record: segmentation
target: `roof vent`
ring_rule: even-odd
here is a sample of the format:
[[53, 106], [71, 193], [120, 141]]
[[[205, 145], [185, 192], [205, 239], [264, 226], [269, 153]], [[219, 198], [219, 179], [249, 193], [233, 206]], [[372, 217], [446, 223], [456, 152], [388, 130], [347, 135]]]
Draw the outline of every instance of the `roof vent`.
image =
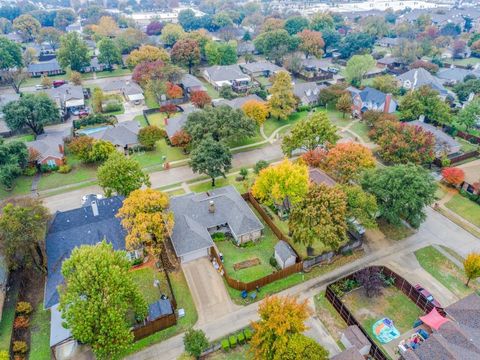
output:
[[209, 208], [208, 209], [210, 213], [215, 213], [216, 207], [215, 209], [215, 204], [213, 200], [210, 200], [209, 204]]
[[92, 201], [91, 204], [93, 214], [95, 217], [99, 215], [99, 212], [98, 207], [96, 201]]

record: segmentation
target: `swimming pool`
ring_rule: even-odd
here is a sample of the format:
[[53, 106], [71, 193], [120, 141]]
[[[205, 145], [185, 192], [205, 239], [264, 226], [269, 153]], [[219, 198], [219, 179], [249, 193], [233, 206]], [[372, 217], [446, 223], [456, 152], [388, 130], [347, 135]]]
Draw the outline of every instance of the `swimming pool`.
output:
[[105, 126], [101, 127], [91, 128], [80, 130], [77, 131], [78, 134], [90, 135], [94, 133], [102, 131], [108, 128], [110, 126]]

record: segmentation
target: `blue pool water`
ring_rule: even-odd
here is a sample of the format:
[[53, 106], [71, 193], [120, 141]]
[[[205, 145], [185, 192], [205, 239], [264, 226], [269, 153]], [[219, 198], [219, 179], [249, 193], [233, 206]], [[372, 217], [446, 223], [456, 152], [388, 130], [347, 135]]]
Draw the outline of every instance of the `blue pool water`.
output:
[[104, 130], [109, 127], [107, 126], [102, 126], [104, 127], [91, 128], [77, 131], [77, 133], [81, 134], [88, 135]]

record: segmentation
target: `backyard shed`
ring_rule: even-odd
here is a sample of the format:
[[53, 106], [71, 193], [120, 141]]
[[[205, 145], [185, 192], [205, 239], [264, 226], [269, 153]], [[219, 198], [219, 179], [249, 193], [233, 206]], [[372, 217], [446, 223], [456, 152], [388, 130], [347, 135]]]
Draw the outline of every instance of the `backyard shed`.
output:
[[152, 321], [162, 316], [173, 314], [173, 308], [171, 303], [170, 300], [166, 299], [160, 299], [156, 302], [151, 304], [149, 304], [148, 317], [147, 316], [148, 321]]
[[347, 348], [353, 348], [357, 349], [360, 354], [364, 355], [368, 355], [371, 345], [368, 339], [363, 333], [358, 326], [354, 325], [350, 325], [343, 333], [341, 339], [342, 344]]
[[281, 240], [274, 246], [275, 252], [275, 258], [279, 266], [283, 269], [290, 266], [295, 264], [296, 260], [296, 256], [297, 257], [295, 252], [288, 243], [282, 240]]

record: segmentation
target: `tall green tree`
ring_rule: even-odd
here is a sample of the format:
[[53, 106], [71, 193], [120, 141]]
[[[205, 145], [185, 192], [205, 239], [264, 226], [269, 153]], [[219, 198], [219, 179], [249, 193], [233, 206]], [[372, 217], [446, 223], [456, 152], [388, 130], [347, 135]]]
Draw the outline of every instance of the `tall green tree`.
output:
[[110, 196], [114, 193], [124, 196], [128, 196], [131, 192], [140, 188], [144, 185], [150, 186], [149, 175], [143, 172], [138, 162], [117, 152], [113, 152], [104, 164], [98, 168], [97, 175], [99, 182], [99, 184], [103, 189], [106, 195]]
[[337, 250], [347, 239], [347, 225], [346, 221], [347, 207], [347, 201], [345, 193], [338, 188], [328, 186], [323, 184], [317, 185], [313, 184], [309, 189], [304, 199], [294, 204], [291, 210], [289, 218], [289, 229], [292, 235], [293, 241], [303, 244], [310, 248], [315, 248], [315, 246], [321, 244], [323, 248], [330, 250]]
[[444, 124], [450, 124], [452, 121], [451, 111], [449, 105], [439, 97], [439, 93], [427, 86], [423, 86], [418, 89], [410, 92], [405, 95], [400, 102], [400, 108], [401, 112], [400, 119], [404, 121], [409, 121], [416, 120], [423, 114], [427, 120], [435, 121]]
[[26, 127], [30, 128], [36, 136], [44, 132], [44, 125], [55, 121], [59, 119], [59, 111], [53, 100], [44, 93], [39, 94], [24, 94], [19, 100], [13, 101], [4, 106], [3, 111], [5, 117], [5, 121], [8, 127], [12, 130], [20, 130]]
[[303, 119], [294, 125], [290, 133], [284, 137], [282, 144], [282, 149], [285, 154], [289, 156], [297, 149], [306, 151], [313, 150], [319, 147], [323, 147], [329, 144], [334, 145], [340, 137], [337, 133], [337, 128], [328, 118], [326, 112], [318, 111], [309, 116], [308, 118]]
[[72, 32], [65, 35], [61, 37], [61, 44], [59, 49], [57, 53], [57, 58], [59, 63], [64, 69], [70, 67], [71, 70], [80, 72], [82, 69], [90, 64], [90, 60], [89, 53], [87, 46], [85, 42], [80, 36], [77, 32]]
[[74, 11], [70, 9], [60, 9], [56, 11], [56, 15], [54, 21], [54, 26], [59, 29], [64, 31], [68, 25], [70, 25], [74, 23], [76, 19], [76, 15]]
[[360, 86], [363, 78], [366, 73], [370, 70], [375, 67], [376, 61], [371, 55], [367, 54], [368, 55], [355, 55], [347, 61], [347, 65], [345, 69], [345, 76], [347, 81], [354, 86]]
[[110, 38], [106, 37], [99, 41], [98, 47], [99, 51], [98, 61], [106, 65], [108, 69], [111, 69], [115, 64], [120, 65], [122, 62], [122, 58], [121, 53], [115, 42]]
[[6, 38], [7, 37], [0, 36], [0, 75], [3, 80], [10, 85], [14, 89], [16, 93], [19, 93], [20, 84], [25, 78], [24, 74], [22, 70], [24, 65], [22, 55], [22, 50], [20, 46], [16, 43]]
[[13, 187], [15, 178], [22, 174], [23, 170], [26, 166], [28, 161], [28, 151], [25, 143], [19, 141], [5, 142], [3, 138], [0, 138], [0, 182], [6, 189], [10, 189]]
[[284, 26], [285, 30], [291, 35], [294, 35], [304, 30], [304, 29], [308, 29], [309, 25], [309, 22], [307, 18], [300, 16], [295, 16], [287, 19]]
[[39, 200], [27, 197], [8, 200], [2, 204], [0, 219], [0, 242], [10, 270], [20, 269], [24, 270], [33, 269], [45, 273], [46, 271], [45, 238], [47, 229], [47, 225], [50, 219], [49, 211], [42, 204]]
[[133, 343], [133, 334], [130, 329], [131, 325], [128, 320], [129, 313], [133, 312], [137, 318], [144, 319], [147, 313], [147, 305], [137, 286], [133, 281], [129, 272], [131, 265], [124, 251], [114, 251], [112, 245], [104, 241], [95, 245], [85, 245], [75, 248], [68, 259], [62, 263], [62, 274], [64, 278], [64, 285], [59, 288], [60, 300], [59, 308], [67, 328], [71, 331], [73, 338], [91, 347], [97, 359], [116, 359]]
[[374, 46], [375, 38], [368, 34], [363, 32], [352, 32], [343, 38], [340, 44], [339, 49], [340, 54], [343, 59], [347, 59], [356, 54], [361, 54], [370, 53]]
[[364, 227], [369, 229], [377, 227], [376, 218], [378, 211], [378, 205], [375, 196], [366, 192], [358, 185], [341, 185], [341, 190], [346, 194], [347, 200], [347, 219], [356, 219]]
[[279, 119], [286, 120], [291, 113], [295, 110], [296, 100], [293, 91], [293, 87], [291, 77], [288, 72], [284, 71], [279, 71], [274, 77], [272, 86], [269, 90], [271, 96], [268, 102], [271, 116]]
[[428, 171], [416, 165], [409, 164], [407, 165], [398, 165], [376, 169], [367, 171], [361, 181], [361, 184], [364, 190], [376, 196], [379, 209], [379, 214], [389, 222], [395, 225], [401, 225], [402, 218], [414, 227], [418, 228], [426, 217], [424, 208], [433, 203], [436, 189], [436, 183]]
[[181, 26], [182, 25], [170, 23], [163, 28], [161, 36], [161, 39], [166, 46], [173, 47], [175, 43], [179, 40], [184, 36], [185, 36], [185, 32]]
[[191, 153], [191, 160], [190, 164], [194, 172], [207, 175], [211, 178], [212, 186], [215, 186], [215, 178], [221, 176], [225, 177], [227, 172], [231, 169], [231, 162], [232, 156], [229, 149], [224, 143], [216, 141], [210, 137], [206, 137], [199, 142], [197, 146], [195, 146]]
[[204, 351], [208, 348], [209, 344], [208, 340], [205, 334], [202, 330], [195, 330], [191, 328], [187, 330], [184, 336], [184, 346], [186, 351], [191, 355], [198, 359], [202, 353]]
[[472, 127], [480, 123], [480, 98], [475, 98], [462, 109], [459, 113], [456, 119], [456, 122], [461, 125], [465, 126], [467, 131]]
[[290, 36], [288, 32], [283, 29], [279, 29], [262, 33], [255, 38], [254, 43], [256, 49], [267, 57], [273, 60], [280, 62], [287, 53], [294, 51], [298, 48], [300, 41], [298, 38]]

